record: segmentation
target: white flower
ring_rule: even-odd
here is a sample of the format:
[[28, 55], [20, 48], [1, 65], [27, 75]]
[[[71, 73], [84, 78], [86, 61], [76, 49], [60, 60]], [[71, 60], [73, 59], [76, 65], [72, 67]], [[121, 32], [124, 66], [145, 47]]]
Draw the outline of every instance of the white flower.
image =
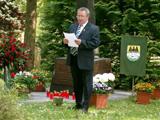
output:
[[93, 77], [93, 83], [98, 83], [99, 81], [100, 80], [95, 77]]
[[20, 71], [19, 74], [20, 76], [22, 73], [22, 71]]
[[111, 73], [108, 74], [108, 79], [113, 82], [115, 80], [115, 76]]
[[100, 79], [102, 75], [100, 74], [96, 74], [95, 77], [96, 79]]
[[108, 82], [108, 78], [106, 73], [105, 72], [102, 76], [102, 77], [104, 81], [104, 82]]

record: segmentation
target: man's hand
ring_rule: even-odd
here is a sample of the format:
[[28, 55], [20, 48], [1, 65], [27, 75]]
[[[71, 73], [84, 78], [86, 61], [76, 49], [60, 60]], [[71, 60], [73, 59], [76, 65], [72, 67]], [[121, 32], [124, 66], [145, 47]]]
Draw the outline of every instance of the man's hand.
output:
[[63, 41], [64, 44], [68, 44], [69, 40], [68, 42], [68, 39], [64, 38]]
[[81, 44], [81, 39], [76, 39], [75, 42], [78, 46], [79, 45]]

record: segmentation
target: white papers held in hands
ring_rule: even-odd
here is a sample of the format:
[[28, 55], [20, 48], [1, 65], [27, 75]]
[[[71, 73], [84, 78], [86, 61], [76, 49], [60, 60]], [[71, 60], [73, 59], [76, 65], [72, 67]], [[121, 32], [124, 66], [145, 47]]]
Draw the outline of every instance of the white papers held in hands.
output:
[[69, 44], [68, 42], [68, 46], [73, 47], [78, 47], [80, 46], [76, 44], [74, 40], [77, 39], [75, 35], [75, 33], [67, 33], [63, 32], [64, 35], [67, 40], [68, 38]]

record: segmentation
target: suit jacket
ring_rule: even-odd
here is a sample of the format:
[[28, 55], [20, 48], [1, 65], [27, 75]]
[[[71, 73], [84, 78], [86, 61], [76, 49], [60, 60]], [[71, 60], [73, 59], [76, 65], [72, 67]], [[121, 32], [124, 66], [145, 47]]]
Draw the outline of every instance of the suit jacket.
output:
[[[89, 70], [93, 70], [94, 66], [94, 49], [98, 47], [100, 43], [99, 27], [98, 27], [94, 25], [89, 22], [88, 22], [84, 28], [81, 32], [78, 38], [79, 39], [81, 39], [81, 43], [78, 48], [78, 54], [77, 56], [78, 66], [80, 69]], [[68, 30], [68, 33], [76, 33], [77, 29], [79, 24], [77, 23], [73, 24], [71, 24]], [[65, 45], [68, 47], [67, 56], [67, 58], [66, 65], [70, 66], [71, 64], [71, 60], [70, 47], [67, 46], [69, 45]]]

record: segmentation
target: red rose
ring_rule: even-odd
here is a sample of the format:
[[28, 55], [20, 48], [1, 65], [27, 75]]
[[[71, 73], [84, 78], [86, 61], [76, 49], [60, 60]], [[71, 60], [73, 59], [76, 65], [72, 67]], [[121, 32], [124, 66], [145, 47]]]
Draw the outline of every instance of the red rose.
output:
[[33, 76], [34, 79], [37, 79], [37, 76]]
[[7, 46], [7, 50], [8, 49], [11, 47]]
[[5, 39], [3, 39], [3, 42], [5, 42]]
[[11, 75], [13, 78], [16, 74], [15, 73], [11, 73]]
[[3, 44], [1, 44], [1, 47], [3, 47]]
[[17, 41], [15, 40], [17, 39], [13, 39], [13, 42]]

